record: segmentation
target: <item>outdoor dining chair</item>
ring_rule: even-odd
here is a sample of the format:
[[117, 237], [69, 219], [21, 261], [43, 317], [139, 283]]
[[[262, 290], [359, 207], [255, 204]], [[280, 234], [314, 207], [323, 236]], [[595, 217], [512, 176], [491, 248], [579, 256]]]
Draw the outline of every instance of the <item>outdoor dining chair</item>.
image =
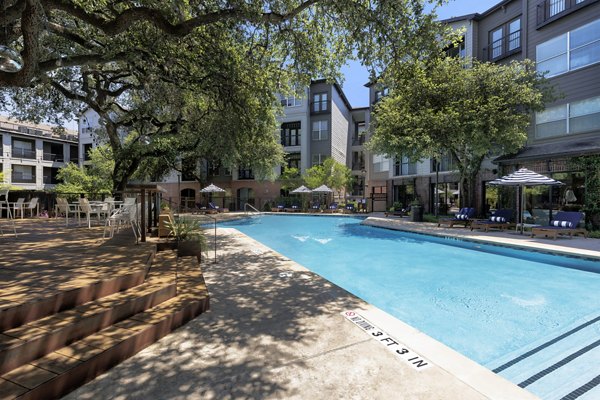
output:
[[[39, 213], [39, 202], [38, 204], [39, 199], [37, 197], [33, 197], [29, 202], [24, 204], [23, 207], [25, 207], [21, 210], [22, 216], [25, 212], [25, 211], [29, 210], [31, 218], [32, 217], [37, 216]], [[35, 211], [35, 216], [34, 213], [34, 209]]]
[[[17, 237], [15, 222], [13, 218], [13, 214], [12, 212], [10, 202], [9, 204], [8, 199], [9, 189], [0, 189], [0, 218], [6, 210], [6, 215], [12, 226], [15, 237]], [[4, 233], [0, 224], [0, 234], [4, 234]]]
[[58, 197], [56, 199], [56, 209], [57, 215], [64, 214], [66, 221], [66, 227], [69, 223], [69, 214], [73, 215], [73, 217], [78, 216], [78, 210], [76, 205], [68, 203], [67, 199]]
[[23, 219], [24, 206], [25, 198], [19, 198], [18, 197], [17, 202], [14, 203], [13, 207], [14, 217], [17, 218], [17, 214], [20, 213], [21, 215], [21, 219]]
[[88, 224], [88, 228], [91, 228], [91, 218], [94, 214], [96, 216], [99, 223], [102, 215], [105, 215], [106, 211], [102, 210], [102, 207], [92, 207], [87, 198], [79, 198], [79, 205], [78, 220], [79, 226], [81, 221], [81, 213], [85, 216]]

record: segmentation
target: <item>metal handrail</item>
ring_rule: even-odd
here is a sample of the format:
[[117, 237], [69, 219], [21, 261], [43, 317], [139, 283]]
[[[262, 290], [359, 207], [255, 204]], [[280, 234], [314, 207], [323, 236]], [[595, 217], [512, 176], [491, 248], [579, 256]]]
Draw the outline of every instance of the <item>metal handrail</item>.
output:
[[244, 212], [248, 213], [248, 207], [255, 211], [255, 212], [260, 214], [261, 212], [252, 205], [248, 203], [245, 203], [244, 206]]

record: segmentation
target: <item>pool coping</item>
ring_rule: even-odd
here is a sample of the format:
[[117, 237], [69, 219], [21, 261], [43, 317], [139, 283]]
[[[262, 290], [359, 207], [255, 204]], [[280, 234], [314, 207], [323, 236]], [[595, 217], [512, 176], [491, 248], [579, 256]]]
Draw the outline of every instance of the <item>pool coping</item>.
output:
[[360, 298], [343, 288], [261, 242], [232, 227], [226, 227], [229, 229], [271, 252], [284, 260], [290, 260], [299, 271], [312, 273], [332, 285], [347, 293], [362, 303], [362, 308], [358, 309], [366, 319], [375, 324], [395, 339], [420, 355], [435, 366], [443, 370], [475, 391], [490, 399], [539, 399], [536, 395], [524, 389], [473, 360], [452, 349], [421, 331]]
[[[408, 232], [415, 234], [447, 239], [460, 240], [467, 242], [497, 246], [520, 250], [530, 251], [553, 255], [563, 256], [592, 261], [600, 261], [600, 251], [572, 248], [567, 247], [557, 248], [556, 243], [549, 243], [525, 242], [517, 243], [507, 242], [505, 237], [488, 236], [483, 237], [470, 234], [471, 231], [465, 232], [457, 231], [450, 231], [446, 228], [436, 228], [433, 223], [431, 226], [425, 225], [411, 226], [406, 223], [397, 223], [398, 220], [371, 216], [364, 220], [361, 224], [377, 228]], [[587, 240], [595, 240], [593, 239], [584, 239]]]

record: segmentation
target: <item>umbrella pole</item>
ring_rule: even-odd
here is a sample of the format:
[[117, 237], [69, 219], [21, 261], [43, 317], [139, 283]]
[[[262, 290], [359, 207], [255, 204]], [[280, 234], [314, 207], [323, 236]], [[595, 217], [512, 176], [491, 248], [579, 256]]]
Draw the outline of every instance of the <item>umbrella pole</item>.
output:
[[521, 193], [522, 200], [521, 217], [521, 233], [523, 236], [524, 232], [524, 214], [526, 202], [525, 191], [525, 186], [522, 186]]

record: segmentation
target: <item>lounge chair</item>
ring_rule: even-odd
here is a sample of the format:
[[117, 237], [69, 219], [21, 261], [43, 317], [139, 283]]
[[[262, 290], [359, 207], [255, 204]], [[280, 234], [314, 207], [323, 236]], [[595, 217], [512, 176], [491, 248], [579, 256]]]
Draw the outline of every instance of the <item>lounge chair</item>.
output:
[[513, 221], [514, 211], [511, 209], [500, 209], [495, 211], [493, 215], [486, 220], [476, 220], [472, 221], [471, 226], [471, 230], [476, 229], [482, 229], [487, 232], [491, 229], [499, 229], [502, 231], [505, 229], [516, 226]]
[[338, 207], [338, 203], [336, 202], [332, 202], [329, 206], [325, 211], [325, 212], [329, 213], [333, 213], [337, 212]]
[[342, 211], [345, 213], [354, 213], [356, 212], [355, 207], [353, 203], [348, 203], [350, 204], [346, 204]]
[[312, 204], [309, 210], [309, 212], [321, 212], [321, 207], [320, 202], [317, 201]]
[[291, 207], [287, 208], [287, 207], [283, 210], [286, 212], [300, 212], [302, 211], [300, 206], [298, 203], [294, 203]]
[[466, 228], [472, 221], [475, 216], [476, 212], [475, 208], [469, 207], [461, 208], [454, 218], [450, 218], [442, 219], [438, 221], [438, 228], [442, 225], [446, 225], [451, 228], [455, 225], [461, 225]]
[[282, 212], [286, 210], [285, 205], [280, 203], [276, 207], [272, 207], [271, 210], [271, 212]]
[[396, 207], [391, 211], [385, 213], [385, 215], [386, 217], [390, 215], [390, 214], [393, 216], [397, 216], [402, 217], [407, 216], [410, 211], [410, 205], [408, 208]]
[[222, 213], [229, 212], [229, 209], [227, 208], [222, 208], [218, 206], [211, 202], [209, 202], [209, 210], [213, 210], [219, 213]]
[[571, 239], [573, 235], [582, 235], [587, 238], [588, 231], [584, 228], [578, 228], [579, 223], [583, 218], [583, 214], [580, 212], [575, 212], [559, 211], [554, 217], [554, 218], [549, 225], [540, 227], [533, 227], [531, 233], [531, 237], [538, 235], [543, 235], [546, 237], [551, 237], [555, 240], [559, 235], [568, 234]]

